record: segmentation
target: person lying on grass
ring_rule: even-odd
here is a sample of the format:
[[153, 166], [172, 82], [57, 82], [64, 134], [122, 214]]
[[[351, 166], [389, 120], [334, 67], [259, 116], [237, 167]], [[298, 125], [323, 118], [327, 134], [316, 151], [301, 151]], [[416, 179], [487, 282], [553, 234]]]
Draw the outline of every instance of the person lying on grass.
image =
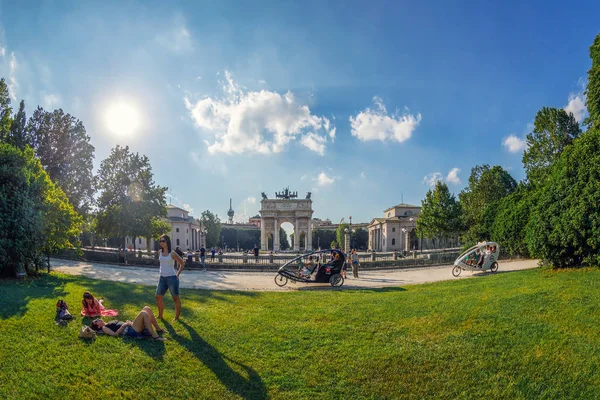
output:
[[150, 336], [154, 339], [164, 341], [166, 339], [159, 336], [160, 333], [164, 333], [164, 329], [160, 328], [149, 306], [145, 306], [136, 317], [133, 322], [128, 320], [124, 322], [116, 320], [110, 321], [108, 323], [99, 318], [92, 321], [91, 328], [96, 331], [100, 331], [111, 336], [118, 336], [122, 334], [129, 337], [140, 338]]
[[108, 316], [118, 316], [118, 312], [115, 310], [111, 310], [105, 309], [102, 304], [102, 300], [96, 299], [89, 291], [85, 291], [83, 295], [82, 303], [83, 307], [81, 313], [81, 315], [85, 317]]

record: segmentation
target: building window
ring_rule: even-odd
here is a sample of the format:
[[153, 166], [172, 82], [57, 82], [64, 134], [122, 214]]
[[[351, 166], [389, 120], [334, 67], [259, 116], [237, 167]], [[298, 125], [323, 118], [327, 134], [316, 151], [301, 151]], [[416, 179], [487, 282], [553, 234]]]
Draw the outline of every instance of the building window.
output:
[[176, 245], [179, 246], [180, 245], [180, 241], [178, 237], [176, 240]]
[[385, 246], [385, 237], [383, 240], [383, 244], [382, 242], [383, 246]]
[[392, 246], [396, 245], [395, 244], [395, 238], [392, 238]]
[[394, 226], [392, 229], [392, 232], [395, 232], [396, 230]]
[[179, 232], [179, 228], [176, 228], [176, 232]]
[[142, 240], [143, 239], [139, 238], [139, 244], [142, 244]]
[[186, 229], [186, 233], [189, 233], [189, 229]]
[[388, 218], [391, 217], [391, 212], [388, 212], [387, 218], [388, 216]]
[[189, 240], [186, 240], [186, 245], [189, 245]]

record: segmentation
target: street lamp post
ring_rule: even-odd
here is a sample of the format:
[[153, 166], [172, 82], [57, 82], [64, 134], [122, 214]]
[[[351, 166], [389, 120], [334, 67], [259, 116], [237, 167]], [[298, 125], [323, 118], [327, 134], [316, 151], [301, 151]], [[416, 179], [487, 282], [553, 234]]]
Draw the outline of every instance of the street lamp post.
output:
[[347, 253], [348, 253], [349, 249], [349, 244], [350, 238], [349, 229], [347, 228], [344, 229], [345, 235], [345, 241], [344, 252]]

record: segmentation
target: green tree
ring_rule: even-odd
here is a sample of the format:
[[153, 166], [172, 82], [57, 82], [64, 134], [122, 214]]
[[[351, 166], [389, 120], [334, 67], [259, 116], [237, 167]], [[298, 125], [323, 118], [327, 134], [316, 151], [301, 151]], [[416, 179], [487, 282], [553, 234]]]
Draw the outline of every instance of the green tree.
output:
[[597, 266], [600, 262], [600, 212], [597, 206], [600, 202], [600, 189], [599, 185], [600, 169], [600, 132], [596, 130], [588, 130], [565, 149], [553, 167], [547, 182], [540, 191], [532, 210], [526, 233], [526, 239], [528, 250], [533, 257], [540, 258], [556, 267], [578, 266], [582, 263]]
[[23, 100], [20, 103], [19, 109], [12, 122], [11, 126], [10, 131], [7, 137], [7, 142], [23, 150], [28, 143], [27, 126], [27, 122], [25, 108], [25, 104]]
[[205, 210], [201, 215], [201, 219], [203, 226], [207, 229], [206, 238], [206, 244], [207, 248], [218, 247], [221, 240], [221, 233], [222, 225], [218, 215], [214, 214], [208, 210]]
[[290, 249], [290, 245], [288, 239], [286, 231], [281, 227], [279, 228], [280, 248], [282, 250], [286, 250]]
[[487, 218], [492, 220], [491, 239], [499, 243], [502, 248], [502, 251], [514, 256], [528, 257], [529, 254], [526, 243], [526, 232], [532, 207], [535, 203], [535, 196], [536, 192], [530, 186], [520, 183], [515, 191], [497, 202], [496, 207], [489, 207], [486, 213], [493, 208], [494, 215]]
[[165, 195], [167, 188], [155, 184], [149, 159], [145, 156], [130, 152], [128, 147], [115, 146], [108, 158], [102, 161], [98, 175], [98, 187], [101, 191], [98, 199], [97, 228], [101, 234], [108, 237], [112, 236], [122, 238], [124, 246], [126, 236], [133, 237], [135, 247], [136, 237], [153, 237], [157, 235], [156, 227], [161, 225], [156, 220], [166, 216], [166, 206]]
[[10, 276], [21, 270], [29, 271], [30, 266], [35, 265], [36, 269], [41, 265], [43, 253], [47, 255], [52, 251], [73, 245], [71, 239], [78, 234], [81, 224], [81, 218], [75, 211], [60, 188], [55, 186], [30, 148], [22, 150], [5, 143], [0, 143], [0, 215], [0, 275]]
[[572, 113], [568, 113], [562, 109], [543, 107], [537, 114], [534, 121], [534, 127], [533, 132], [529, 133], [526, 138], [528, 147], [523, 154], [522, 160], [527, 176], [528, 181], [535, 186], [542, 185], [548, 174], [550, 167], [558, 158], [566, 146], [570, 145], [574, 139], [581, 135], [581, 130]]
[[10, 96], [7, 85], [4, 78], [0, 78], [0, 141], [4, 141], [9, 133], [12, 123], [12, 112]]
[[491, 226], [484, 223], [484, 215], [486, 208], [513, 192], [517, 188], [517, 183], [511, 175], [500, 166], [479, 165], [472, 168], [467, 187], [458, 195], [462, 210], [463, 223], [466, 230], [463, 241], [466, 245], [483, 240], [489, 239]]
[[368, 247], [368, 239], [369, 235], [367, 230], [361, 228], [357, 228], [353, 234], [352, 239], [352, 244], [354, 248], [361, 249], [367, 249]]
[[49, 113], [38, 107], [29, 122], [27, 127], [29, 144], [34, 147], [36, 155], [54, 182], [61, 187], [77, 211], [81, 213], [87, 213], [93, 200], [94, 191], [92, 170], [93, 168], [94, 148], [90, 143], [90, 138], [87, 134], [83, 123], [61, 109]]
[[312, 244], [314, 248], [326, 248], [331, 243], [336, 241], [336, 231], [327, 229], [316, 229], [312, 231]]
[[446, 183], [438, 181], [433, 189], [428, 190], [422, 204], [421, 211], [417, 219], [417, 234], [425, 238], [447, 240], [458, 235], [461, 230], [461, 223], [462, 213], [460, 205], [455, 196], [451, 194]]
[[[345, 223], [343, 223], [338, 225], [335, 232], [335, 240], [339, 245], [342, 250], [345, 250], [345, 244], [346, 246], [345, 239], [345, 230], [349, 228], [349, 224]], [[347, 244], [350, 245], [350, 243]]]
[[592, 65], [588, 71], [588, 77], [587, 86], [585, 91], [586, 99], [586, 103], [589, 115], [585, 122], [588, 128], [596, 131], [600, 131], [600, 34], [598, 34], [589, 49], [590, 57], [592, 61]]

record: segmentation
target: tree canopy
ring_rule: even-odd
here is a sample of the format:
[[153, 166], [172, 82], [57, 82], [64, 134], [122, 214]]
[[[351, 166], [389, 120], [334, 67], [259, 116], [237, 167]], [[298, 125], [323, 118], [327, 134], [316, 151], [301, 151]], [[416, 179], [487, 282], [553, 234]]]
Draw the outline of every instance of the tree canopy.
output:
[[41, 265], [43, 255], [59, 249], [71, 246], [75, 237], [79, 234], [82, 221], [60, 188], [53, 183], [30, 147], [22, 150], [6, 143], [0, 143], [0, 215], [0, 275], [9, 276], [23, 270], [28, 271], [32, 265], [37, 268]]
[[61, 187], [77, 211], [81, 213], [87, 213], [93, 201], [94, 190], [92, 169], [93, 169], [94, 148], [90, 143], [90, 138], [87, 134], [83, 123], [71, 115], [60, 109], [48, 113], [38, 106], [29, 121], [27, 127], [27, 143], [35, 149], [35, 153], [54, 182]]
[[457, 236], [461, 230], [461, 208], [454, 195], [451, 194], [446, 183], [438, 181], [433, 189], [427, 191], [425, 198], [422, 202], [421, 211], [417, 219], [417, 233], [423, 237], [433, 239], [446, 239]]
[[490, 226], [484, 222], [484, 215], [486, 208], [513, 192], [517, 188], [517, 183], [511, 175], [500, 166], [479, 165], [472, 168], [467, 187], [459, 194], [459, 198], [463, 212], [463, 221], [466, 231], [463, 240], [464, 243], [470, 243], [488, 239], [490, 235]]
[[537, 114], [534, 121], [534, 127], [533, 132], [529, 133], [526, 139], [528, 148], [524, 151], [522, 161], [529, 182], [535, 186], [541, 185], [547, 176], [550, 167], [558, 158], [566, 146], [570, 145], [582, 132], [572, 113], [568, 113], [562, 109], [543, 107]]
[[206, 235], [206, 244], [207, 248], [218, 247], [221, 240], [221, 234], [222, 225], [219, 217], [208, 210], [205, 210], [201, 215], [202, 224], [205, 228], [207, 232]]
[[155, 184], [149, 159], [145, 156], [130, 152], [128, 146], [124, 147], [116, 146], [106, 160], [102, 161], [98, 174], [97, 183], [100, 194], [98, 198], [97, 228], [100, 233], [108, 237], [112, 236], [122, 238], [153, 237], [157, 235], [155, 228], [160, 225], [156, 220], [166, 216], [166, 204], [165, 195], [167, 188]]

